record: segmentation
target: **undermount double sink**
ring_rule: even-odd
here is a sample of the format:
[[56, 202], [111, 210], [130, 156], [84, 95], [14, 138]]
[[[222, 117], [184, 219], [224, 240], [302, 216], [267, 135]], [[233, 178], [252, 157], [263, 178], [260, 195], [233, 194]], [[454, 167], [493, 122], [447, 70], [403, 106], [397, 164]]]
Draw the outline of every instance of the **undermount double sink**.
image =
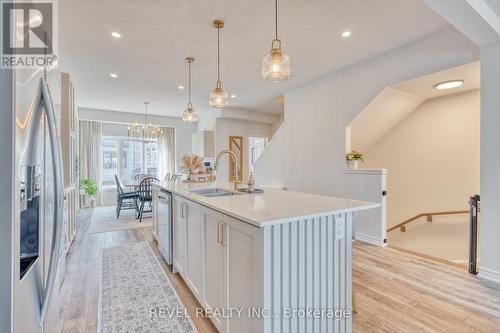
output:
[[201, 189], [191, 190], [190, 192], [198, 194], [203, 196], [210, 197], [218, 197], [227, 196], [238, 195], [241, 193], [233, 192], [228, 190], [215, 188], [205, 188]]
[[[204, 188], [200, 189], [195, 189], [190, 191], [190, 192], [201, 195], [207, 197], [220, 197], [238, 195], [245, 194], [251, 194], [245, 189], [239, 189], [238, 192], [228, 191], [230, 190], [215, 188]], [[258, 193], [262, 193], [263, 191], [264, 190], [256, 189], [253, 193], [257, 194]]]

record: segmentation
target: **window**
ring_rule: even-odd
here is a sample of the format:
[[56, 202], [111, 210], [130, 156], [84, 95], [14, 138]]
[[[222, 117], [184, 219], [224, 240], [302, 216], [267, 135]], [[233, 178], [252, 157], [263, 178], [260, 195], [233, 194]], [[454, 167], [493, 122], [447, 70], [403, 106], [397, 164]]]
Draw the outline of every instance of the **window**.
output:
[[136, 141], [130, 141], [126, 138], [122, 138], [120, 148], [120, 158], [121, 164], [119, 169], [120, 171], [119, 176], [122, 181], [129, 182], [134, 179], [135, 175], [143, 173], [143, 169], [142, 154], [142, 149], [143, 143]]
[[251, 166], [253, 165], [263, 152], [265, 149], [268, 143], [268, 138], [262, 137], [249, 137], [249, 161]]
[[135, 175], [144, 173], [153, 175], [157, 175], [158, 167], [158, 142], [142, 143], [144, 142], [130, 140], [126, 137], [102, 136], [103, 168], [103, 186], [115, 185], [114, 175], [117, 174], [122, 182], [129, 182], [133, 180]]
[[156, 143], [148, 143], [144, 145], [145, 149], [145, 173], [150, 174], [157, 174], [158, 168], [158, 144]]
[[118, 153], [117, 149], [118, 145], [118, 141], [116, 137], [102, 137], [102, 150], [103, 156], [102, 160], [103, 166], [102, 181], [103, 179], [102, 185], [112, 185], [115, 183], [114, 176], [117, 172], [117, 157]]

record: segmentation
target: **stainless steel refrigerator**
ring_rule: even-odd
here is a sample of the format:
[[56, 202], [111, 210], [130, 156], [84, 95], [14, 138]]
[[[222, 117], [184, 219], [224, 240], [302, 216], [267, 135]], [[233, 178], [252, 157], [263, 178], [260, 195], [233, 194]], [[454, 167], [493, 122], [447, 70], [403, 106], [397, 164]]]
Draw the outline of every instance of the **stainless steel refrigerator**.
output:
[[64, 261], [60, 244], [63, 213], [63, 168], [61, 158], [61, 148], [57, 126], [58, 117], [55, 107], [54, 95], [59, 96], [59, 71], [53, 70], [0, 69], [0, 256], [0, 332], [17, 332], [21, 333], [42, 332], [54, 333], [59, 330], [59, 282]]

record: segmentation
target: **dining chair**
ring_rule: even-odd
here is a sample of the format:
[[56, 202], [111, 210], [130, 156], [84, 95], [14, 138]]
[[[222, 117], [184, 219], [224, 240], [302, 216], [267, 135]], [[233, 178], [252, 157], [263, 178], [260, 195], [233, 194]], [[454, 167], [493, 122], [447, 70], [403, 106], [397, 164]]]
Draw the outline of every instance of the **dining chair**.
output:
[[124, 191], [121, 183], [117, 175], [115, 173], [115, 180], [117, 191], [117, 200], [116, 215], [118, 220], [120, 215], [121, 210], [134, 209], [138, 212], [138, 205], [137, 201], [138, 197], [138, 193], [136, 191], [126, 192]]
[[172, 182], [176, 181], [178, 177], [178, 175], [176, 174], [172, 174], [172, 176], [171, 176], [169, 181]]
[[171, 175], [170, 171], [169, 174], [168, 172], [164, 178], [164, 181], [168, 182], [169, 180], [170, 182]]
[[[149, 177], [142, 179], [139, 185], [137, 192], [138, 194], [139, 206], [137, 218], [138, 218], [141, 223], [144, 212], [148, 213], [152, 212], [152, 183], [159, 182], [159, 179], [154, 177]], [[149, 203], [150, 209], [148, 210], [144, 210], [146, 203]]]
[[134, 180], [139, 180], [139, 181], [146, 178], [151, 177], [151, 175], [145, 174], [137, 174], [134, 176]]

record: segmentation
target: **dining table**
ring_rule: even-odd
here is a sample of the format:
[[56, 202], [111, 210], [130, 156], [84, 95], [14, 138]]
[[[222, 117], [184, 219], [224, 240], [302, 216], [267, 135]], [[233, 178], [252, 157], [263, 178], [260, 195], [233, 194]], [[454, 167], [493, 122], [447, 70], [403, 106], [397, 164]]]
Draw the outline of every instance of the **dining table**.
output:
[[141, 182], [141, 180], [128, 180], [130, 181], [126, 181], [122, 184], [124, 187], [136, 189], [138, 188]]

